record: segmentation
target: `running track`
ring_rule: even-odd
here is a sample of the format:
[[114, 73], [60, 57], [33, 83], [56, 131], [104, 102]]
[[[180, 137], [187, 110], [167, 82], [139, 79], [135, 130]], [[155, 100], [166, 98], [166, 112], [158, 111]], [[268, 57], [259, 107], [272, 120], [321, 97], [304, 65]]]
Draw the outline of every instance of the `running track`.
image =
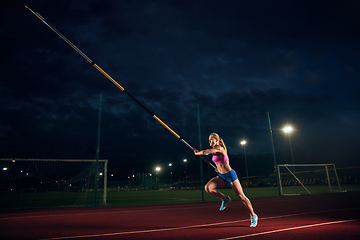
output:
[[233, 200], [223, 212], [217, 211], [221, 202], [213, 202], [171, 205], [138, 206], [124, 207], [79, 208], [65, 209], [38, 210], [0, 213], [0, 223], [1, 233], [0, 238], [4, 240], [11, 239], [82, 239], [86, 240], [91, 239], [101, 240], [106, 239], [196, 239], [201, 240], [224, 239], [249, 239], [253, 240], [266, 239], [338, 239], [342, 240], [349, 239], [360, 239], [360, 192], [348, 192], [327, 194], [278, 197], [257, 199], [252, 200], [255, 210], [259, 217], [259, 225], [255, 228], [249, 228], [250, 221], [245, 208], [239, 200]]

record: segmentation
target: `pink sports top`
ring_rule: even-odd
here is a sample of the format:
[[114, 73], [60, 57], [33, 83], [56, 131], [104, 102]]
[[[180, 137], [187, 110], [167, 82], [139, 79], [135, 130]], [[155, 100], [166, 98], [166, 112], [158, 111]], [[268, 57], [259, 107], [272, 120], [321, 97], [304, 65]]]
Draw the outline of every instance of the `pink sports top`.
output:
[[215, 155], [215, 153], [212, 157], [212, 161], [216, 164], [224, 163], [225, 162], [229, 161], [229, 160], [228, 156], [219, 155]]

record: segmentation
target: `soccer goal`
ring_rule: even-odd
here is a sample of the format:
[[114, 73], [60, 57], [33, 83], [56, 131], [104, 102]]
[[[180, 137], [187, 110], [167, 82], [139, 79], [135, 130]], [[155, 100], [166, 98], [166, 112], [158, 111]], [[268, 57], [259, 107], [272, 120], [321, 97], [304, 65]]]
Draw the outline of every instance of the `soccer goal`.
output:
[[281, 164], [277, 165], [277, 169], [279, 176], [279, 183], [280, 191], [281, 195], [290, 195], [318, 193], [329, 192], [341, 192], [341, 188], [335, 165], [333, 164]]
[[99, 160], [97, 169], [96, 160], [90, 159], [10, 159], [0, 158], [1, 169], [0, 176], [0, 181], [1, 203], [0, 209], [17, 209], [40, 208], [69, 207], [95, 206], [102, 205], [106, 205], [107, 183], [107, 166], [108, 160]]

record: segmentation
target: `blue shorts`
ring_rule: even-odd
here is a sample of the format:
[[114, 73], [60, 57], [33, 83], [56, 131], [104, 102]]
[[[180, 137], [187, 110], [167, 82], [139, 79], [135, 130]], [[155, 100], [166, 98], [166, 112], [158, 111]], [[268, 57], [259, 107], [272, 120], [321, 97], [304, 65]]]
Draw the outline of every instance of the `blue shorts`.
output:
[[226, 182], [229, 183], [233, 182], [238, 179], [238, 177], [235, 171], [233, 169], [229, 172], [224, 174], [218, 173], [218, 176]]

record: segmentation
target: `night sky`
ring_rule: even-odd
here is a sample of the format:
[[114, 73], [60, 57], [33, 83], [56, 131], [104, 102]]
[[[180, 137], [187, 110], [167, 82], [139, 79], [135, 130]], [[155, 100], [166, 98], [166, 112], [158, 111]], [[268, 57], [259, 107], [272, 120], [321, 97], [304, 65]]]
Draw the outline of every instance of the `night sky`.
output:
[[[267, 112], [270, 114], [277, 163], [291, 163], [290, 139], [295, 163], [334, 163], [338, 167], [359, 166], [360, 106], [360, 1], [341, 0], [257, 1], [140, 0], [114, 1], [15, 1], [4, 2], [1, 17], [0, 127], [0, 158], [45, 158], [92, 159], [96, 158], [99, 104], [102, 95], [100, 159], [109, 159], [109, 171], [119, 180], [127, 178], [128, 174], [140, 172], [153, 172], [158, 165], [167, 173], [169, 162], [176, 177], [181, 179], [185, 167], [182, 161], [186, 157], [188, 174], [199, 174], [199, 157], [195, 157], [191, 150], [160, 124], [147, 112], [106, 78], [25, 7], [27, 3], [130, 93], [192, 146], [199, 148], [199, 122], [203, 149], [208, 147], [208, 134], [218, 132], [227, 145], [231, 164], [240, 176], [244, 176], [244, 149], [240, 144], [241, 140], [247, 140], [246, 151], [250, 176], [272, 174], [274, 165]], [[294, 129], [289, 138], [281, 129], [289, 123]]]

